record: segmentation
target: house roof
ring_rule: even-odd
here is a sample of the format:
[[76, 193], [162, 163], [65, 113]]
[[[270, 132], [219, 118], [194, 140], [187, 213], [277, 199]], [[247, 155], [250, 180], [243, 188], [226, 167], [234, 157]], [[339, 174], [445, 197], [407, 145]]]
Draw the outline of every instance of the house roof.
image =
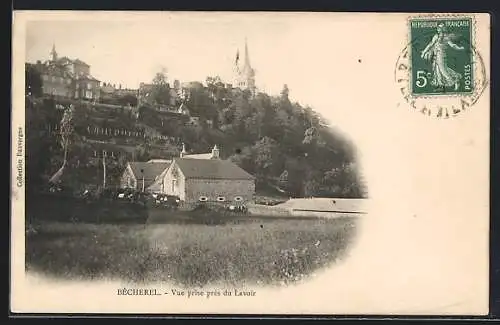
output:
[[[32, 66], [36, 68], [42, 74], [59, 77], [74, 79], [75, 77], [74, 73], [67, 69], [63, 63], [62, 58], [55, 63], [53, 62], [49, 62], [46, 64], [32, 64]], [[89, 74], [82, 74], [78, 76], [77, 75], [78, 79], [96, 81], [100, 81], [93, 76]]]
[[200, 154], [189, 154], [184, 156], [183, 158], [198, 159], [211, 159], [212, 157], [212, 153], [204, 153]]
[[82, 80], [99, 81], [101, 80], [96, 79], [96, 78], [89, 74], [82, 74], [78, 76], [78, 79]]
[[38, 64], [33, 66], [42, 74], [59, 77], [68, 78], [72, 78], [73, 76], [71, 73], [62, 66], [54, 64]]
[[159, 175], [170, 166], [171, 162], [128, 162], [131, 168], [135, 178], [139, 181], [142, 181], [142, 177], [144, 176], [145, 188], [152, 184]]
[[256, 178], [235, 164], [228, 160], [210, 159], [175, 158], [174, 161], [182, 172], [186, 178], [197, 179], [216, 179], [239, 180], [252, 180]]
[[170, 164], [171, 162], [171, 160], [169, 159], [152, 159], [148, 160], [148, 163], [166, 163]]
[[73, 63], [86, 66], [89, 67], [89, 65], [81, 60], [77, 58], [78, 59], [73, 60]]

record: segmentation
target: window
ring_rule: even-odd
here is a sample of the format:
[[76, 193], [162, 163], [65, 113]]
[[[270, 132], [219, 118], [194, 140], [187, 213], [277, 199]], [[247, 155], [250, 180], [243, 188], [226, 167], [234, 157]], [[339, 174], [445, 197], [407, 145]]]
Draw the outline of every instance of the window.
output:
[[75, 91], [75, 98], [78, 98], [79, 96], [78, 91]]
[[92, 87], [91, 83], [87, 83], [87, 89], [90, 90], [92, 89]]
[[76, 83], [76, 89], [79, 89], [80, 84], [78, 83]]
[[177, 180], [172, 180], [172, 193], [175, 193], [175, 191], [177, 184]]
[[49, 80], [49, 76], [47, 75], [43, 75], [43, 79], [44, 81], [48, 81]]

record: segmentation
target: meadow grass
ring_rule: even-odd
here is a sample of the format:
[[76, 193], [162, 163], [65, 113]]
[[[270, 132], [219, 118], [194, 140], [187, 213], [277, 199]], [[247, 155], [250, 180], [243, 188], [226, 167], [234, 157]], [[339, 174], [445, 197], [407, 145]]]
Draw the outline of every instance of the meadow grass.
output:
[[93, 224], [45, 221], [31, 224], [26, 233], [26, 269], [59, 278], [76, 279], [118, 279], [136, 283], [166, 281], [187, 287], [200, 287], [211, 284], [244, 285], [281, 285], [303, 280], [315, 271], [332, 263], [343, 256], [353, 238], [356, 221], [354, 217], [329, 219], [298, 219], [252, 218], [248, 217], [243, 220], [232, 220], [224, 223], [204, 224], [171, 222], [140, 224]]

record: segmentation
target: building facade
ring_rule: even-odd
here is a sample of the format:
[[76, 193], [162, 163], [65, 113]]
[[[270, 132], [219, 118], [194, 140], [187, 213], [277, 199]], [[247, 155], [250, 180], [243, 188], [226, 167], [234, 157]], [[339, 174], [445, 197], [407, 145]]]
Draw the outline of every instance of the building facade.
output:
[[37, 70], [41, 72], [42, 84], [42, 93], [45, 95], [51, 95], [59, 97], [71, 98], [73, 94], [73, 90], [75, 86], [75, 83], [72, 77], [68, 74], [52, 66], [47, 65], [42, 67], [36, 66]]
[[[143, 105], [158, 106], [153, 95], [153, 91], [155, 86], [154, 84], [145, 83], [141, 83], [137, 92], [139, 106]], [[166, 86], [167, 87], [166, 91], [168, 91], [168, 103], [162, 103], [161, 106], [170, 107], [170, 108], [177, 107], [179, 102], [179, 91], [174, 87], [172, 89], [168, 83]], [[178, 85], [178, 81], [176, 80], [176, 81]]]
[[120, 183], [120, 188], [126, 188], [144, 192], [160, 192], [162, 188], [156, 188], [159, 186], [157, 180], [164, 175], [171, 163], [169, 160], [164, 160], [156, 161], [152, 160], [147, 162], [129, 162], [121, 176]]
[[194, 203], [202, 201], [215, 202], [252, 202], [255, 192], [255, 177], [251, 175], [229, 160], [223, 160], [219, 158], [219, 149], [215, 146], [211, 154], [186, 155], [184, 149], [181, 157], [173, 159], [172, 163], [161, 180], [162, 193], [170, 195], [178, 196], [180, 200], [186, 203]]
[[98, 100], [99, 100], [100, 96], [100, 81], [96, 79], [90, 75], [81, 75], [76, 78], [75, 81], [74, 99]]
[[51, 59], [44, 62], [38, 61], [32, 66], [41, 74], [42, 84], [42, 94], [47, 95], [75, 99], [98, 100], [100, 95], [100, 81], [90, 74], [90, 66], [84, 62], [78, 59], [72, 60], [67, 57], [59, 58], [54, 44], [51, 53]]

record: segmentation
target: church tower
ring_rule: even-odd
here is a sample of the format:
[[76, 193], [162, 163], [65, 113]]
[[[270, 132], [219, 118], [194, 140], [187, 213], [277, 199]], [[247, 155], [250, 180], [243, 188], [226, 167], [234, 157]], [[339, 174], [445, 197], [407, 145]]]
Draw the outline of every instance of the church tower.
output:
[[56, 60], [57, 62], [58, 57], [55, 46], [55, 44], [54, 42], [52, 49], [50, 53], [51, 55], [51, 60], [55, 62]]
[[239, 59], [239, 50], [237, 51], [235, 65], [235, 70], [236, 72], [234, 86], [243, 90], [250, 90], [251, 93], [254, 94], [256, 89], [255, 84], [255, 70], [251, 67], [248, 48], [247, 41], [245, 37], [244, 60], [243, 67], [240, 68]]

